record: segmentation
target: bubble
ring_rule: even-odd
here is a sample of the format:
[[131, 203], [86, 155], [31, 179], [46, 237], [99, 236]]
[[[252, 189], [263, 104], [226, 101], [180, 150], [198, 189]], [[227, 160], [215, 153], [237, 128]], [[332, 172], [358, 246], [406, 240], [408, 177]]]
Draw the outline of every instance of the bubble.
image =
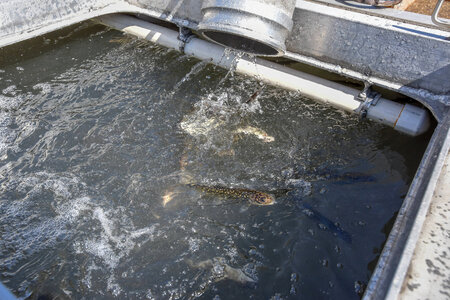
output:
[[354, 287], [356, 294], [359, 294], [357, 295], [361, 296], [363, 295], [366, 288], [366, 284], [361, 281], [355, 281], [354, 283]]
[[200, 240], [195, 238], [189, 237], [188, 241], [189, 245], [189, 249], [191, 252], [195, 252], [199, 250], [201, 240], [200, 242]]
[[255, 263], [247, 263], [242, 267], [242, 271], [248, 276], [256, 282], [258, 281], [258, 277], [257, 266]]
[[297, 290], [294, 285], [291, 285], [290, 290], [290, 294], [292, 295], [296, 295], [297, 294]]
[[282, 300], [284, 299], [281, 295], [280, 293], [277, 293], [268, 299], [273, 300]]
[[310, 217], [314, 216], [314, 212], [312, 210], [305, 208], [301, 210], [303, 211], [302, 212], [309, 217]]
[[317, 224], [320, 229], [323, 230], [327, 230], [327, 226], [326, 225], [322, 223], [319, 223]]
[[153, 295], [153, 293], [151, 289], [148, 289], [145, 296], [146, 296], [147, 299], [152, 300], [156, 300], [156, 299]]

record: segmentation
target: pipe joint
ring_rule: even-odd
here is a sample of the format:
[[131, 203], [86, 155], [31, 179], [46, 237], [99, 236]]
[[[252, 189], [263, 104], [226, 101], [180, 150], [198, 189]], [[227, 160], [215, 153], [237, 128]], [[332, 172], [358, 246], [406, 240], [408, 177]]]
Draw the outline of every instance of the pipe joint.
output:
[[363, 90], [359, 93], [356, 99], [361, 102], [360, 106], [354, 111], [359, 114], [361, 120], [367, 117], [367, 115], [368, 111], [371, 106], [375, 106], [381, 98], [381, 94], [375, 92], [371, 89], [371, 85], [369, 82], [365, 82], [365, 86]]
[[186, 44], [190, 42], [191, 39], [195, 37], [195, 35], [189, 28], [185, 27], [179, 27], [179, 32], [177, 38], [178, 40], [182, 42], [180, 45], [178, 50], [182, 53], [184, 54], [185, 52], [185, 48]]

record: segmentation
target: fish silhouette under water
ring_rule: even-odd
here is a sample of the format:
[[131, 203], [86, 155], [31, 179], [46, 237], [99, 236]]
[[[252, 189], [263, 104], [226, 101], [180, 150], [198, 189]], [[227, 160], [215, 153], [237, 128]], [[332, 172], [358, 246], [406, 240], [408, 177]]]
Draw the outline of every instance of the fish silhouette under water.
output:
[[214, 281], [218, 282], [222, 280], [228, 279], [243, 285], [251, 285], [257, 283], [254, 279], [245, 274], [242, 270], [238, 268], [234, 268], [227, 264], [225, 258], [221, 257], [215, 257], [215, 258], [195, 263], [191, 260], [187, 258], [186, 262], [190, 267], [198, 269], [211, 269], [214, 277]]
[[230, 188], [222, 186], [210, 186], [190, 183], [186, 185], [192, 187], [199, 189], [204, 192], [214, 194], [232, 197], [237, 198], [242, 198], [247, 200], [251, 203], [257, 205], [272, 205], [276, 199], [273, 195], [260, 191], [242, 188]]
[[302, 211], [305, 215], [311, 218], [316, 221], [323, 226], [328, 230], [334, 234], [339, 238], [348, 243], [352, 243], [352, 239], [351, 235], [347, 231], [343, 230], [340, 226], [329, 219], [317, 211], [313, 209], [310, 205], [304, 202], [299, 202], [298, 206]]

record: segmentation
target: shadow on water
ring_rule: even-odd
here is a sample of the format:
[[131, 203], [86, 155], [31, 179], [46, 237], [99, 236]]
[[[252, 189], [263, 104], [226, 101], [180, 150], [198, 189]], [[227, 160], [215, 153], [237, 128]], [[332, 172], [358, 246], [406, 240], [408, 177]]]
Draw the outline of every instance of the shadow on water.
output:
[[[367, 266], [368, 269], [371, 274], [375, 269], [382, 250], [384, 247], [386, 241], [385, 241], [378, 247], [373, 249], [373, 253], [377, 255], [374, 260], [370, 262]], [[396, 219], [397, 215], [397, 213], [395, 213], [388, 221], [383, 227], [382, 231], [385, 235], [387, 239], [391, 230], [392, 229]]]

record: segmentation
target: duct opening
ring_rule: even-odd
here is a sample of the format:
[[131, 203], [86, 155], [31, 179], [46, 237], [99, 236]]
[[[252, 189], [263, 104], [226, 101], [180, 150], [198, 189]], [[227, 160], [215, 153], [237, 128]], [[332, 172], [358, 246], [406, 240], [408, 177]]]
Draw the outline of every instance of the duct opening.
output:
[[215, 31], [204, 31], [203, 35], [210, 40], [227, 47], [257, 55], [274, 56], [280, 55], [284, 52], [280, 49], [277, 49], [271, 46], [256, 40], [243, 36], [238, 35], [231, 33]]
[[202, 33], [204, 37], [223, 46], [232, 48], [257, 55], [270, 56], [283, 56], [286, 48], [285, 41], [291, 30], [293, 25], [292, 17], [295, 7], [295, 0], [287, 0], [283, 1], [275, 0], [243, 0], [239, 1], [235, 0], [204, 0], [202, 6], [202, 19], [198, 26], [198, 31]]

